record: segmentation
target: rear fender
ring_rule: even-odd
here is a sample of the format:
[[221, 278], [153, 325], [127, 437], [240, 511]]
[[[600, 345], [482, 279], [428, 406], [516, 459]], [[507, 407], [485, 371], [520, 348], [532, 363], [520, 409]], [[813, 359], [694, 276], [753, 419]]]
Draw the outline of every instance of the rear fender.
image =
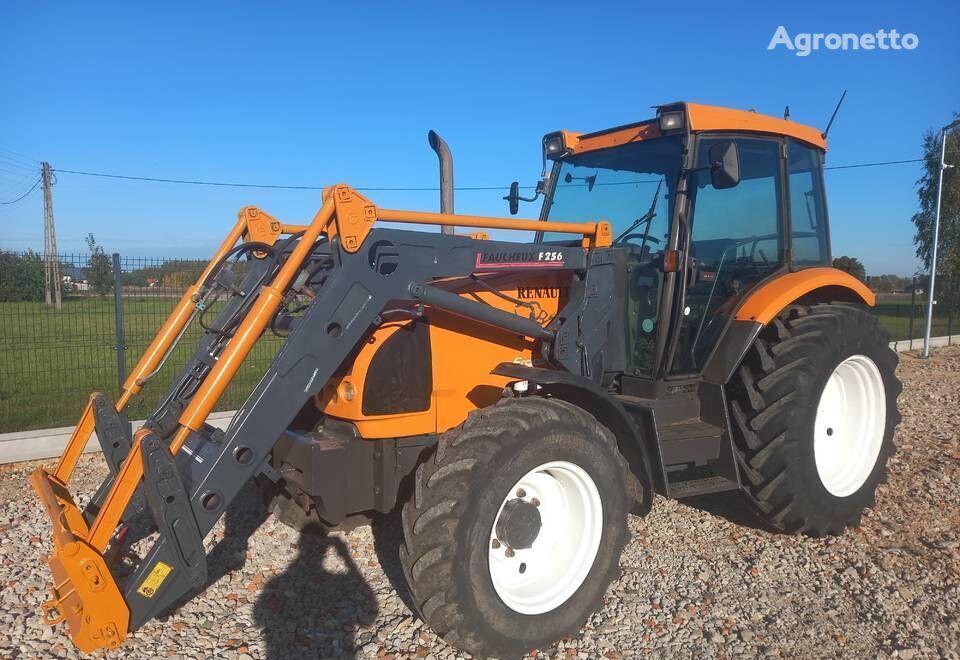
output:
[[764, 283], [746, 297], [735, 313], [703, 371], [703, 379], [710, 383], [727, 384], [762, 328], [773, 320], [783, 310], [794, 303], [813, 304], [825, 302], [844, 302], [874, 306], [876, 301], [873, 292], [862, 282], [848, 273], [829, 267], [817, 267], [786, 273]]
[[827, 301], [839, 301], [863, 304], [875, 306], [875, 296], [865, 284], [846, 272], [830, 267], [816, 267], [783, 274], [763, 284], [747, 296], [734, 315], [735, 320], [757, 322], [764, 325], [772, 321], [780, 311], [799, 300], [822, 302]]

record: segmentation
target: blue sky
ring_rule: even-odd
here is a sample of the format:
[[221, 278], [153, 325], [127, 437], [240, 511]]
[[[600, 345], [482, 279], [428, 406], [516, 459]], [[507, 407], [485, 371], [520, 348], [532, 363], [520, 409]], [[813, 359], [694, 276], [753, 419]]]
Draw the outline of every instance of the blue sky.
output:
[[[574, 2], [150, 3], [4, 3], [0, 19], [0, 201], [16, 198], [34, 179], [32, 159], [47, 160], [56, 168], [146, 176], [284, 184], [325, 184], [341, 181], [357, 186], [434, 186], [437, 178], [436, 160], [426, 143], [426, 130], [436, 128], [454, 148], [457, 185], [533, 184], [540, 171], [540, 136], [552, 129], [594, 130], [650, 117], [653, 104], [685, 99], [780, 114], [788, 103], [794, 120], [823, 127], [842, 89], [850, 92], [831, 133], [828, 166], [918, 157], [922, 132], [948, 122], [960, 106], [958, 81], [960, 5], [954, 1], [898, 3], [730, 3], [620, 3]], [[147, 256], [205, 256], [218, 244], [241, 206], [252, 203], [288, 221], [308, 219], [319, 205], [319, 192], [212, 188], [98, 179], [61, 173], [53, 193], [60, 252], [84, 252], [83, 235], [92, 231], [108, 251]], [[916, 207], [917, 164], [828, 172], [834, 254], [858, 255], [871, 273], [910, 273], [916, 268], [910, 218]], [[920, 45], [913, 51], [817, 51], [806, 57], [766, 47], [779, 24], [790, 32], [874, 32], [880, 28], [916, 33]], [[42, 247], [42, 199], [36, 192], [18, 204], [0, 206], [0, 248]], [[436, 210], [436, 192], [382, 192], [369, 194], [379, 206]], [[459, 212], [505, 214], [502, 192], [459, 192], [456, 202]]]

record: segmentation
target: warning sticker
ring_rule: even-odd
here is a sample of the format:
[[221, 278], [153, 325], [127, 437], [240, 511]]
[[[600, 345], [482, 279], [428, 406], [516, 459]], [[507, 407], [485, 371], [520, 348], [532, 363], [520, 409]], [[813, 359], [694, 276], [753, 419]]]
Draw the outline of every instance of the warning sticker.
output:
[[140, 586], [137, 591], [141, 595], [148, 598], [152, 598], [155, 594], [165, 579], [172, 570], [172, 567], [162, 562], [158, 562], [150, 572], [147, 577]]

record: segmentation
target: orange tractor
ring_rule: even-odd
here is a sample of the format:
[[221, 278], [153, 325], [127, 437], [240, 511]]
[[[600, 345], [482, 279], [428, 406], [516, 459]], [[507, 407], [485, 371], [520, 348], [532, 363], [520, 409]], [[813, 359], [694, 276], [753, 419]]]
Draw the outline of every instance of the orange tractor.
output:
[[[325, 189], [321, 208], [309, 224], [292, 226], [248, 206], [197, 282], [187, 290], [123, 387], [119, 401], [94, 393], [57, 467], [38, 469], [30, 479], [53, 524], [52, 597], [43, 607], [48, 623], [64, 621], [81, 651], [118, 647], [128, 632], [208, 586], [204, 539], [246, 483], [254, 479], [285, 519], [333, 527], [351, 516], [402, 511], [404, 537], [400, 559], [420, 616], [448, 643], [477, 655], [512, 656], [577, 632], [617, 574], [630, 512], [645, 516], [656, 493], [673, 498], [738, 489], [763, 521], [789, 532], [838, 535], [870, 506], [892, 450], [899, 384], [887, 336], [866, 310], [875, 297], [861, 282], [831, 266], [823, 171], [825, 138], [814, 128], [750, 112], [679, 102], [659, 107], [654, 119], [594, 133], [554, 132], [543, 137], [544, 176], [532, 198], [522, 199], [515, 183], [506, 198], [515, 214], [520, 202], [543, 197], [539, 220], [523, 220], [383, 209], [344, 184]], [[224, 432], [205, 422], [258, 338], [271, 331], [286, 337], [279, 353]], [[143, 427], [133, 435], [123, 409], [159, 369], [191, 320], [204, 328], [197, 349]], [[67, 486], [86, 441], [95, 430], [111, 474], [81, 509]], [[381, 221], [526, 232], [530, 242], [491, 241], [485, 235], [403, 230]], [[144, 529], [145, 550], [131, 559], [133, 528]], [[449, 159], [442, 159], [441, 188], [450, 204]]]

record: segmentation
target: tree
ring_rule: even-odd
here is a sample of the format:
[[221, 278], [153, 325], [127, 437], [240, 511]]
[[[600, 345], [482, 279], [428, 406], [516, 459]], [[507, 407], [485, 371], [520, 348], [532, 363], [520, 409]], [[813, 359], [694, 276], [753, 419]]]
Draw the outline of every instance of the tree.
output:
[[0, 302], [42, 301], [44, 296], [44, 268], [42, 259], [40, 255], [32, 251], [21, 254], [5, 251], [0, 251]]
[[98, 295], [102, 296], [110, 292], [113, 288], [113, 278], [112, 267], [110, 259], [105, 253], [102, 246], [98, 245], [93, 234], [89, 233], [85, 239], [90, 252], [87, 271], [87, 278], [91, 290]]
[[[944, 170], [938, 247], [937, 279], [938, 289], [960, 279], [960, 130], [955, 129], [946, 135], [945, 162], [956, 167]], [[926, 272], [930, 272], [933, 227], [937, 201], [937, 192], [941, 152], [941, 131], [937, 129], [926, 132], [922, 141], [924, 174], [916, 183], [920, 210], [911, 218], [916, 228], [914, 240], [917, 256], [922, 262]], [[960, 113], [954, 113], [954, 117], [960, 117]]]
[[866, 281], [866, 274], [864, 266], [856, 257], [842, 256], [833, 259], [833, 267], [846, 272], [864, 282]]

